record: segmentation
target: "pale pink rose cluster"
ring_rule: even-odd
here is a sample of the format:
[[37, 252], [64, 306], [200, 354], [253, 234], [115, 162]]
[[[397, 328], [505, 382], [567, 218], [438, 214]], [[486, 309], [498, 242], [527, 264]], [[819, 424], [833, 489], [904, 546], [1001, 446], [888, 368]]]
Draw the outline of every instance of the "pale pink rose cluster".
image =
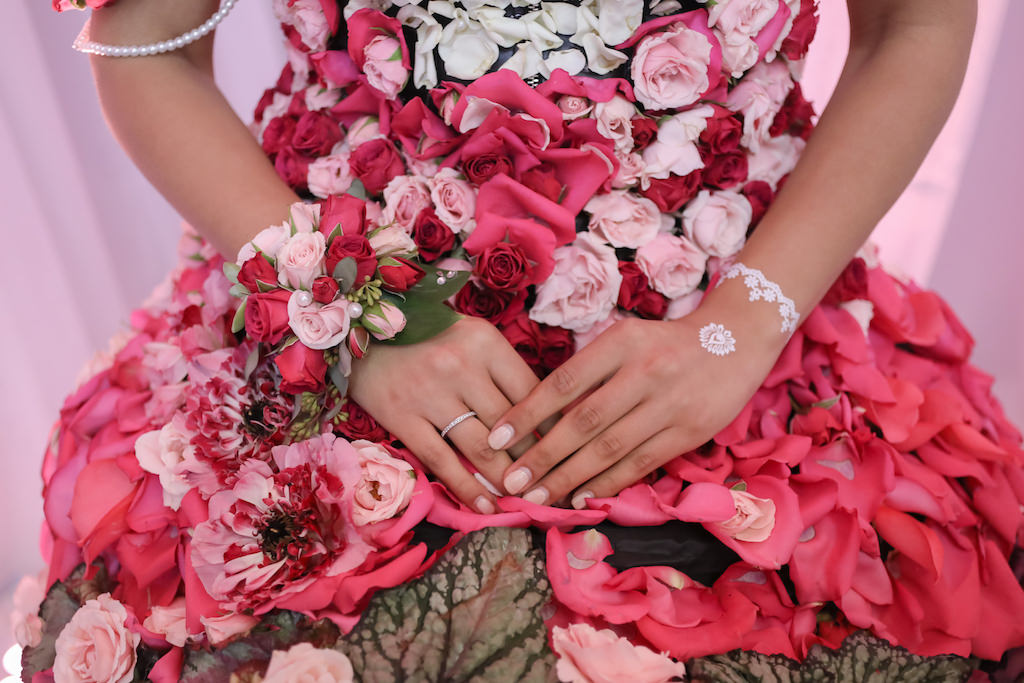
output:
[[133, 679], [136, 660], [136, 649], [142, 637], [128, 627], [129, 615], [124, 605], [111, 597], [107, 592], [93, 599], [88, 600], [73, 616], [57, 637], [53, 675], [55, 683], [127, 683]]
[[732, 110], [742, 114], [744, 121], [742, 144], [753, 153], [757, 153], [762, 145], [770, 140], [770, 128], [793, 86], [793, 82], [787, 65], [784, 60], [776, 60], [770, 63], [760, 62], [751, 69], [729, 93], [726, 105]]
[[392, 179], [383, 191], [384, 204], [380, 221], [381, 226], [399, 226], [408, 234], [412, 233], [417, 218], [424, 209], [432, 209], [440, 220], [456, 234], [469, 234], [475, 226], [476, 192], [470, 183], [454, 169], [432, 167], [422, 169], [432, 175], [399, 175]]
[[272, 655], [268, 668], [262, 679], [262, 683], [351, 683], [354, 679], [354, 672], [351, 662], [343, 653], [333, 650], [315, 648], [311, 643], [299, 643], [284, 651], [275, 651]]
[[303, 43], [313, 52], [319, 52], [326, 48], [329, 35], [329, 27], [326, 18], [319, 0], [273, 0], [272, 6], [275, 16], [279, 22], [295, 29]]
[[349, 334], [350, 326], [349, 302], [345, 299], [337, 299], [326, 304], [322, 304], [312, 299], [307, 291], [297, 289], [291, 295], [288, 301], [289, 326], [300, 342], [311, 349], [323, 350], [332, 348], [343, 342]]
[[724, 70], [734, 77], [739, 77], [756, 63], [760, 56], [758, 47], [754, 39], [777, 14], [779, 7], [779, 0], [720, 0], [709, 8], [709, 26], [714, 28], [715, 34], [722, 46]]
[[620, 683], [627, 680], [633, 683], [666, 683], [686, 677], [685, 664], [640, 645], [635, 645], [625, 638], [608, 629], [598, 630], [588, 624], [578, 623], [564, 627], [554, 626], [551, 635], [551, 646], [559, 657], [556, 667], [557, 678], [564, 683]]
[[599, 321], [607, 317], [615, 306], [622, 277], [618, 270], [618, 262], [613, 249], [588, 232], [579, 233], [574, 243], [556, 249], [553, 256], [554, 266], [552, 274], [537, 287], [537, 299], [529, 314], [536, 322], [562, 327], [577, 332], [585, 332]]

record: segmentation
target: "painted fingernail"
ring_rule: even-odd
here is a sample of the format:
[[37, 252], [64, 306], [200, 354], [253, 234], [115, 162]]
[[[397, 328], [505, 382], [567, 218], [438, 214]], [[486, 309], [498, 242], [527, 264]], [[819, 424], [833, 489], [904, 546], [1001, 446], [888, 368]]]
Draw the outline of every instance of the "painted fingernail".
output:
[[492, 503], [484, 496], [478, 496], [474, 502], [475, 506], [480, 513], [488, 515], [495, 513], [495, 509]]
[[572, 497], [571, 504], [574, 509], [581, 510], [586, 508], [586, 500], [595, 496], [591, 491], [583, 491]]
[[511, 494], [516, 494], [525, 488], [529, 483], [532, 476], [530, 470], [523, 468], [518, 468], [505, 477], [504, 482], [505, 489]]
[[486, 488], [490, 493], [496, 496], [502, 495], [492, 483], [485, 477], [481, 473], [477, 472], [473, 474], [474, 476], [480, 484]]
[[543, 505], [547, 500], [549, 495], [547, 489], [543, 487], [539, 487], [532, 490], [523, 496], [523, 500], [538, 505]]
[[514, 427], [509, 424], [505, 424], [498, 427], [491, 432], [488, 437], [488, 445], [494, 450], [501, 450], [510, 442], [514, 435]]

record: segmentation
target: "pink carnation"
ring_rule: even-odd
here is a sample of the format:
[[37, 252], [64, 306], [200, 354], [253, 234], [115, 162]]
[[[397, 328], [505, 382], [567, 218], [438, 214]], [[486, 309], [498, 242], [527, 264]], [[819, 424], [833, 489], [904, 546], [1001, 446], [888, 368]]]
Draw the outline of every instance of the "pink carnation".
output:
[[133, 679], [136, 660], [136, 649], [141, 639], [140, 634], [131, 632], [126, 625], [128, 613], [124, 606], [105, 593], [86, 602], [74, 615], [60, 633], [56, 641], [56, 657], [53, 671], [55, 680], [64, 683], [127, 683]]
[[556, 670], [559, 680], [569, 683], [618, 683], [625, 680], [634, 683], [663, 683], [685, 677], [685, 664], [673, 660], [646, 647], [637, 645], [607, 629], [597, 630], [587, 623], [570, 624], [567, 628], [555, 627], [551, 632], [551, 646], [559, 657]]

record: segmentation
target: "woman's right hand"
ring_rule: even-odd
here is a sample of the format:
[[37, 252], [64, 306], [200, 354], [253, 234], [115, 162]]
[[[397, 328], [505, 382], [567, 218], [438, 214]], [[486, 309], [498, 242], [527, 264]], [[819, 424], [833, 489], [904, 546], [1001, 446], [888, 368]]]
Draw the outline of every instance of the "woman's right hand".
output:
[[539, 381], [531, 369], [496, 328], [484, 319], [466, 317], [431, 339], [412, 345], [374, 344], [364, 359], [354, 362], [350, 378], [349, 395], [373, 416], [378, 422], [412, 451], [420, 461], [464, 503], [485, 514], [494, 513], [494, 495], [460, 461], [456, 451], [439, 434], [454, 418], [474, 410], [478, 416], [462, 421], [448, 432], [447, 438], [496, 490], [500, 490], [503, 473], [512, 462], [508, 452], [488, 447], [488, 434], [498, 418], [529, 393]]

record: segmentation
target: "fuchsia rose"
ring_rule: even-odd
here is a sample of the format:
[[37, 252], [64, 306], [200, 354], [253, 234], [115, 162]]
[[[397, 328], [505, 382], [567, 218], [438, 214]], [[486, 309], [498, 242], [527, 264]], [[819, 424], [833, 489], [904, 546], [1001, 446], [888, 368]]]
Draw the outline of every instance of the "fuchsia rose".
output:
[[473, 225], [476, 202], [476, 194], [470, 184], [459, 176], [458, 172], [450, 168], [441, 168], [430, 180], [430, 197], [433, 203], [436, 215], [456, 233], [470, 229]]
[[368, 441], [354, 441], [351, 446], [356, 450], [361, 472], [361, 477], [354, 490], [352, 517], [354, 522], [361, 526], [397, 517], [408, 505], [411, 500], [416, 480], [416, 471], [405, 461], [394, 457], [384, 448]]
[[[637, 100], [649, 110], [675, 109], [693, 104], [707, 91], [718, 84], [721, 59], [721, 50], [710, 31], [692, 28], [683, 21], [676, 21], [663, 31], [649, 34], [642, 38], [637, 46], [631, 65], [631, 74]], [[704, 11], [690, 13], [699, 16], [694, 24], [698, 25], [704, 16]]]
[[647, 276], [655, 290], [672, 299], [680, 297], [696, 289], [703, 277], [707, 261], [707, 255], [688, 239], [665, 233], [659, 233], [654, 239], [639, 249], [636, 254], [636, 263]]
[[723, 258], [731, 256], [739, 251], [745, 242], [746, 234], [752, 219], [752, 208], [750, 202], [741, 194], [731, 191], [721, 191], [711, 192], [703, 189], [687, 206], [683, 212], [682, 218], [684, 234], [707, 254]]
[[300, 303], [303, 295], [312, 297], [307, 292], [297, 291], [291, 294], [287, 305], [290, 327], [301, 343], [311, 349], [324, 350], [338, 345], [348, 334], [350, 323], [347, 300], [339, 300], [323, 305], [313, 302], [307, 305]]
[[350, 660], [342, 653], [336, 650], [316, 648], [311, 643], [304, 642], [294, 645], [286, 651], [274, 651], [266, 672], [261, 679], [262, 683], [353, 683], [354, 673]]
[[607, 629], [597, 630], [585, 622], [564, 627], [555, 626], [551, 634], [551, 647], [559, 657], [556, 668], [559, 680], [574, 683], [619, 683], [626, 680], [636, 683], [664, 683], [686, 677], [685, 665], [653, 651], [646, 647], [637, 645]]
[[381, 279], [385, 288], [394, 292], [405, 292], [422, 279], [425, 274], [424, 270], [413, 262], [406, 259], [392, 256], [382, 261], [378, 270]]
[[136, 660], [136, 648], [142, 639], [138, 633], [132, 633], [127, 626], [129, 615], [124, 606], [106, 592], [88, 601], [72, 617], [56, 639], [56, 657], [53, 670], [55, 680], [70, 683], [127, 683], [133, 679]]
[[238, 282], [246, 287], [250, 293], [256, 293], [260, 291], [259, 282], [271, 287], [277, 287], [278, 275], [274, 266], [264, 257], [249, 258], [242, 264], [237, 276]]
[[636, 249], [654, 238], [659, 232], [662, 215], [657, 205], [649, 199], [624, 191], [614, 191], [609, 193], [595, 195], [583, 209], [591, 215], [588, 227], [592, 233], [617, 248], [623, 247]]
[[296, 289], [308, 289], [316, 278], [326, 274], [324, 260], [326, 245], [324, 235], [318, 232], [298, 232], [285, 243], [278, 254], [276, 266], [279, 274], [279, 284]]
[[318, 393], [324, 389], [327, 367], [323, 351], [312, 349], [300, 343], [295, 343], [288, 346], [274, 358], [274, 362], [282, 376], [281, 391], [293, 394], [308, 392]]
[[537, 298], [529, 316], [537, 322], [561, 327], [577, 332], [585, 331], [607, 315], [614, 308], [622, 278], [618, 270], [618, 262], [613, 249], [602, 243], [593, 235], [585, 232], [579, 234], [572, 244], [557, 248], [554, 253], [554, 268], [552, 274], [537, 287]]
[[340, 196], [330, 196], [320, 204], [319, 219], [320, 230], [326, 236], [331, 234], [338, 227], [344, 235], [365, 235], [367, 230], [366, 222], [367, 202], [350, 195], [342, 195]]
[[408, 232], [412, 232], [416, 219], [422, 210], [431, 206], [431, 192], [430, 187], [426, 179], [420, 176], [400, 175], [392, 179], [385, 188], [383, 192], [384, 204], [383, 217], [384, 223], [392, 223], [400, 226]]

